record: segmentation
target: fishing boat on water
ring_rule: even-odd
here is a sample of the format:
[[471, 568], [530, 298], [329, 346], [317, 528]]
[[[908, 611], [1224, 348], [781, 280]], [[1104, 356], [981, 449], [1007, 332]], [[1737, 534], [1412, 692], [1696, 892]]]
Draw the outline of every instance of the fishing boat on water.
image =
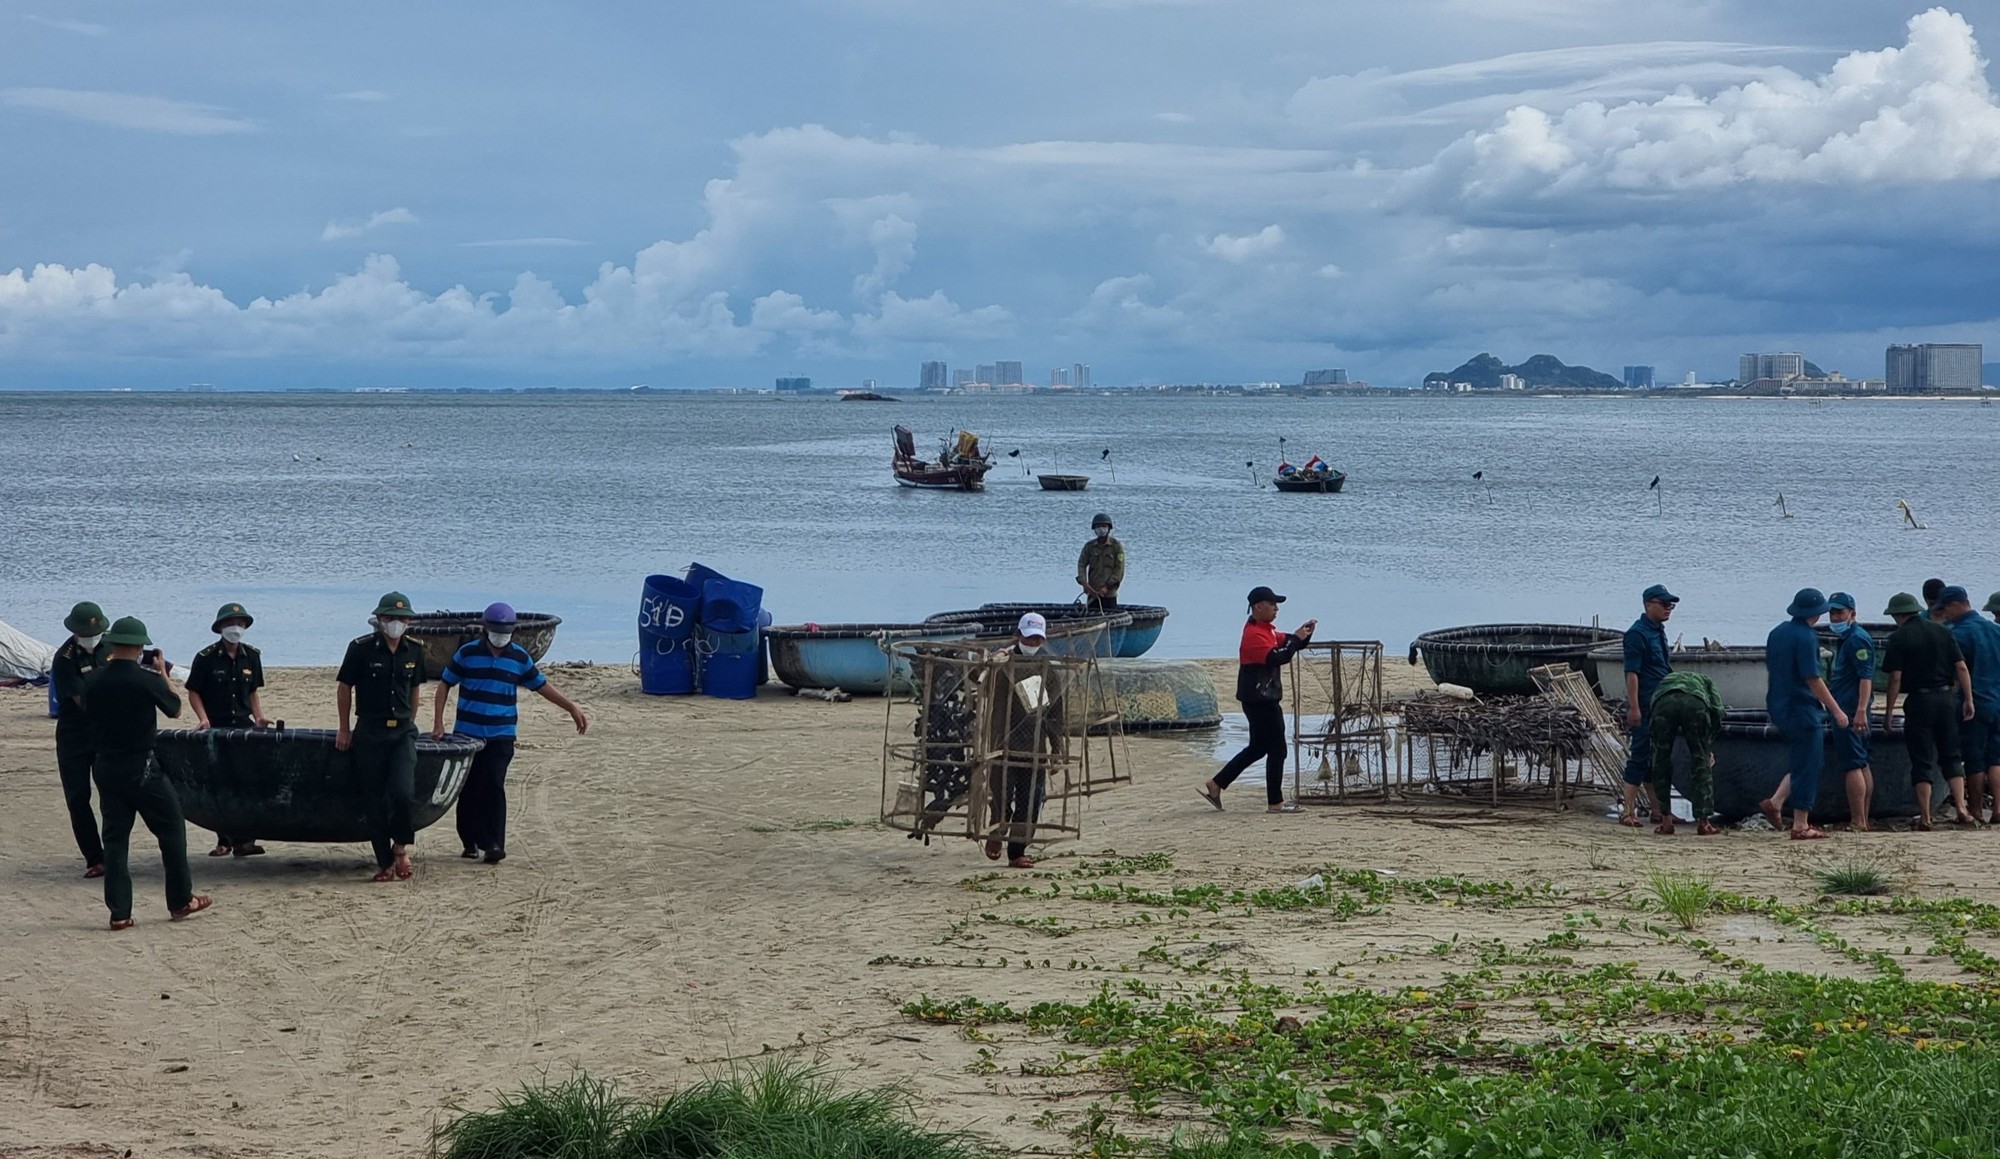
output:
[[1049, 473], [1036, 475], [1043, 491], [1081, 491], [1086, 489], [1090, 477], [1083, 475]]
[[1344, 472], [1333, 469], [1315, 454], [1304, 466], [1296, 466], [1282, 461], [1273, 480], [1275, 488], [1282, 492], [1304, 492], [1337, 493], [1342, 489], [1347, 477]]
[[899, 424], [893, 428], [894, 438], [893, 475], [899, 484], [908, 487], [927, 489], [983, 490], [985, 474], [992, 468], [991, 456], [980, 451], [979, 436], [969, 431], [957, 431], [934, 459], [919, 457], [916, 451], [913, 432]]

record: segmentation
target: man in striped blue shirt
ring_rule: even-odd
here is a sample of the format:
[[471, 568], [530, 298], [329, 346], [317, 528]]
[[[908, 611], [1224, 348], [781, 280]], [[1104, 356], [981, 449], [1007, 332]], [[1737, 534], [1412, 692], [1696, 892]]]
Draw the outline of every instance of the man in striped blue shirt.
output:
[[473, 759], [457, 805], [457, 825], [465, 859], [484, 857], [485, 864], [497, 864], [504, 860], [506, 807], [504, 780], [515, 751], [518, 690], [533, 691], [569, 713], [579, 734], [586, 733], [589, 721], [581, 709], [550, 684], [525, 649], [511, 641], [518, 616], [507, 603], [494, 603], [483, 612], [483, 637], [459, 648], [440, 676], [443, 688], [435, 700], [433, 737], [443, 738], [445, 706], [454, 688], [461, 690], [455, 732], [484, 740], [485, 745]]

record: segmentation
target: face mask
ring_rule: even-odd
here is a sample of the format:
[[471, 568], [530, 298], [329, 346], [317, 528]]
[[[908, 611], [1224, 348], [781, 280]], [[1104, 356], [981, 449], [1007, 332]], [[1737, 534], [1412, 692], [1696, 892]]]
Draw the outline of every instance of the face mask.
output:
[[1023, 655], [1030, 656], [1039, 654], [1043, 649], [1043, 645], [1028, 645], [1024, 643], [1018, 645], [1018, 652]]
[[496, 648], [504, 648], [510, 644], [512, 637], [512, 632], [500, 632], [488, 631], [484, 634], [489, 644]]
[[243, 627], [235, 625], [230, 625], [222, 628], [219, 634], [223, 640], [231, 644], [237, 644], [242, 640], [245, 632]]
[[1097, 538], [1102, 539], [1108, 538], [1112, 529], [1108, 527], [1100, 526], [1093, 529]]
[[1849, 621], [1834, 622], [1830, 624], [1831, 630], [1837, 634], [1841, 635], [1845, 635], [1852, 631], [1855, 622]]
[[77, 642], [81, 648], [87, 651], [94, 651], [102, 641], [103, 633], [97, 635], [77, 637]]
[[407, 626], [399, 620], [385, 620], [380, 622], [382, 634], [388, 639], [392, 641], [398, 640], [403, 636]]

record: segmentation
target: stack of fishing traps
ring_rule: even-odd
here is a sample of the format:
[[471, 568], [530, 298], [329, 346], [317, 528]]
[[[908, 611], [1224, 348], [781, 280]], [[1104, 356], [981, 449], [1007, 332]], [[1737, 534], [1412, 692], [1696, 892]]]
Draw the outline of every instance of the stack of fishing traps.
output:
[[1330, 641], [1309, 643], [1300, 650], [1290, 666], [1293, 734], [1292, 799], [1308, 804], [1379, 803], [1387, 800], [1396, 768], [1391, 753], [1391, 722], [1383, 689], [1381, 642]]
[[1111, 679], [1096, 663], [1104, 638], [1101, 626], [1063, 635], [1052, 634], [1043, 653], [1026, 657], [993, 641], [903, 641], [890, 644], [897, 665], [908, 664], [915, 695], [889, 699], [883, 753], [882, 822], [928, 842], [932, 836], [1042, 844], [1079, 837], [1086, 797], [1130, 782], [1118, 701]]

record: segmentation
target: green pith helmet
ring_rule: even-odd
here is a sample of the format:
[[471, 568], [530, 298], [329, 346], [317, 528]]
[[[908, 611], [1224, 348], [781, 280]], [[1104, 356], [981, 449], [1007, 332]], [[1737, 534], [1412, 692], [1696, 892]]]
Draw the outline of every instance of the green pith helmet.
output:
[[1114, 526], [1110, 516], [1106, 513], [1100, 512], [1093, 516], [1091, 525], [1093, 529], [1100, 526], [1107, 527], [1112, 527]]
[[379, 598], [378, 605], [373, 614], [378, 617], [409, 619], [413, 614], [408, 597], [399, 592], [392, 591]]
[[64, 628], [75, 636], [89, 636], [101, 634], [106, 630], [108, 620], [100, 607], [96, 602], [85, 601], [76, 603], [63, 622]]
[[2000, 612], [2000, 591], [1995, 591], [1987, 600], [1981, 610], [1991, 613]]
[[127, 616], [114, 622], [105, 636], [105, 641], [113, 645], [136, 646], [149, 646], [152, 642], [149, 637], [146, 625], [139, 618]]
[[211, 632], [219, 632], [227, 620], [240, 619], [244, 621], [246, 627], [254, 623], [254, 619], [240, 603], [227, 603], [218, 609], [211, 627]]
[[1885, 610], [1885, 614], [1894, 615], [1920, 615], [1926, 610], [1923, 604], [1915, 595], [1906, 592], [1894, 594]]

